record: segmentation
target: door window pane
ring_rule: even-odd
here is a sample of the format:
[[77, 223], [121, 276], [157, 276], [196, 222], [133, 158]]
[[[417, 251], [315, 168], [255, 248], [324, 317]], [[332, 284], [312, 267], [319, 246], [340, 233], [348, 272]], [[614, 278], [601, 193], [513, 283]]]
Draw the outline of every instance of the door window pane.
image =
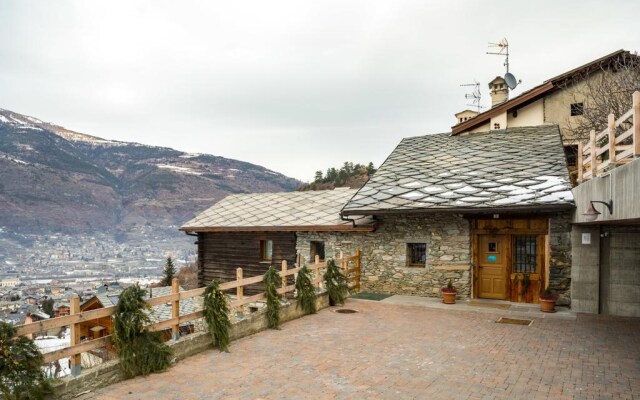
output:
[[517, 273], [537, 273], [537, 243], [536, 236], [514, 236], [513, 262], [514, 272]]

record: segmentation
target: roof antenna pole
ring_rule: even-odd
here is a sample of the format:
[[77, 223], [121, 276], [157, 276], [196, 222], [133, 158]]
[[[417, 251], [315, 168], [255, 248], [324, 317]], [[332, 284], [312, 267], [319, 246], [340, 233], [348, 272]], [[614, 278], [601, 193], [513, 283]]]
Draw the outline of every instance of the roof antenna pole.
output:
[[460, 87], [471, 86], [475, 87], [471, 93], [464, 94], [466, 99], [471, 99], [472, 104], [467, 104], [467, 106], [473, 107], [477, 107], [477, 112], [480, 113], [480, 109], [484, 107], [480, 105], [481, 100], [480, 83], [474, 79], [474, 83], [466, 84], [461, 84]]
[[504, 56], [505, 60], [503, 65], [506, 67], [506, 72], [504, 78], [509, 89], [511, 90], [516, 89], [517, 85], [521, 83], [521, 80], [516, 80], [515, 76], [509, 72], [509, 46], [507, 38], [503, 38], [500, 42], [496, 43], [489, 43], [489, 47], [498, 48], [498, 52], [486, 52], [486, 54], [493, 55]]

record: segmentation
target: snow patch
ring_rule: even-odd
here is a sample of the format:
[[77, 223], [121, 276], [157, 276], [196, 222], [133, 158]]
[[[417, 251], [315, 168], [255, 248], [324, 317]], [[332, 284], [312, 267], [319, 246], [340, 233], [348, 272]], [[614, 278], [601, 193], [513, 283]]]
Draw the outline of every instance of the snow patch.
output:
[[202, 175], [202, 173], [200, 172], [195, 171], [190, 168], [170, 165], [164, 164], [156, 164], [157, 167], [162, 169], [166, 169], [170, 170], [174, 172], [193, 175]]

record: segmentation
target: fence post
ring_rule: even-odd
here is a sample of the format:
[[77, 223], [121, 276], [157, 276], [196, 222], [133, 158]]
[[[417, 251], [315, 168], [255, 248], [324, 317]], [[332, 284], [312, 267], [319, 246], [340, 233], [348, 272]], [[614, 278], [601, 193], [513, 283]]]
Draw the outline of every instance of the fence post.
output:
[[597, 152], [596, 145], [596, 134], [595, 130], [591, 130], [590, 135], [590, 141], [591, 163], [591, 168], [592, 174], [591, 179], [595, 178], [597, 175], [597, 161], [596, 159], [597, 155], [596, 150]]
[[577, 179], [578, 183], [581, 183], [583, 178], [583, 146], [582, 142], [579, 142], [578, 145], [577, 158], [576, 162], [577, 162], [578, 175]]
[[[172, 319], [176, 319], [179, 318], [179, 299], [177, 299], [172, 301]], [[171, 284], [171, 294], [179, 294], [179, 282], [178, 278], [173, 278]], [[176, 322], [172, 327], [172, 339], [177, 340], [179, 336], [179, 322]]]
[[285, 260], [282, 261], [281, 274], [281, 285], [283, 288], [287, 286], [287, 278], [286, 273], [288, 269], [287, 261]]
[[610, 169], [615, 167], [616, 157], [615, 133], [616, 133], [615, 121], [615, 117], [613, 113], [608, 114], [608, 125], [609, 133], [608, 137], [609, 145], [609, 157]]
[[319, 255], [316, 254], [314, 258], [315, 279], [318, 281], [317, 286], [318, 288], [322, 288], [322, 280], [320, 274], [320, 265], [319, 267], [320, 262]]
[[[238, 283], [238, 285], [236, 289], [236, 294], [237, 300], [242, 300], [244, 296], [243, 291], [243, 269], [241, 268], [237, 268], [236, 271], [236, 279]], [[239, 306], [236, 311], [242, 313], [244, 308], [242, 307], [244, 306]]]
[[361, 269], [361, 265], [360, 261], [361, 253], [359, 248], [357, 249], [356, 250], [356, 258], [355, 262], [356, 272], [356, 293], [359, 293], [360, 291]]
[[634, 157], [640, 157], [640, 91], [635, 91], [632, 98], [633, 100], [633, 117], [632, 121], [633, 125], [633, 139], [634, 153]]
[[[70, 368], [72, 376], [79, 376], [82, 370], [81, 363], [81, 354], [74, 354], [70, 359]], [[79, 326], [75, 323], [70, 325], [70, 346], [80, 344], [80, 333]], [[70, 315], [76, 314], [80, 312], [80, 297], [76, 294], [71, 297], [70, 302]]]

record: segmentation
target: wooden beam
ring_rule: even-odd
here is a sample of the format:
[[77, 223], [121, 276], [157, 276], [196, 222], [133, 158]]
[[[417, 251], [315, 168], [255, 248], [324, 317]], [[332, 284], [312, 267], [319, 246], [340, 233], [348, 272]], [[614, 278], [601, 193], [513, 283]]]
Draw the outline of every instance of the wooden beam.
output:
[[584, 143], [580, 142], [578, 143], [577, 162], [578, 177], [577, 179], [578, 183], [581, 183], [583, 179], [583, 144]]
[[597, 152], [596, 145], [596, 135], [595, 130], [591, 130], [590, 134], [591, 166], [591, 177], [594, 178], [597, 176], [597, 161], [596, 150]]
[[632, 106], [633, 110], [633, 133], [634, 157], [640, 157], [640, 91], [635, 91], [632, 98], [633, 104]]
[[615, 136], [616, 130], [615, 117], [613, 113], [608, 115], [608, 128], [609, 132], [608, 134], [609, 160], [611, 168], [615, 168], [616, 156]]
[[[74, 376], [78, 376], [81, 372], [81, 357], [80, 352], [77, 351], [70, 354], [70, 360], [69, 358], [71, 373]], [[80, 332], [78, 324], [75, 323], [70, 325], [70, 348], [80, 344]], [[70, 300], [70, 314], [73, 315], [80, 313], [80, 300], [78, 295], [74, 294]]]
[[[176, 319], [179, 318], [179, 283], [178, 278], [172, 278], [172, 294], [178, 296], [172, 302], [172, 319]], [[179, 336], [179, 322], [176, 322], [172, 327], [172, 339], [177, 340]]]
[[86, 352], [95, 349], [104, 347], [111, 343], [111, 334], [97, 339], [87, 341], [68, 347], [43, 354], [44, 359], [44, 363], [49, 363], [64, 358], [73, 358], [79, 356], [82, 352]]

